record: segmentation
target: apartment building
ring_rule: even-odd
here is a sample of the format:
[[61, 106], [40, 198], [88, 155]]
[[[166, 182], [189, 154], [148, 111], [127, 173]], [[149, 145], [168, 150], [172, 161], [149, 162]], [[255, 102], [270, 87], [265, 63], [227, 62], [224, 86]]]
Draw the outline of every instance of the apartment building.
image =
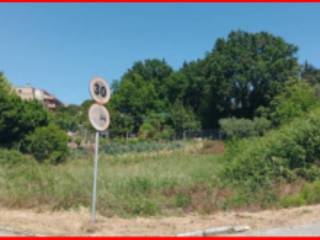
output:
[[41, 89], [35, 88], [30, 86], [27, 86], [23, 87], [15, 87], [15, 90], [18, 96], [20, 96], [21, 99], [26, 100], [37, 100], [44, 104], [49, 110], [54, 110], [58, 108], [59, 106], [63, 106], [63, 103], [53, 95], [46, 91]]

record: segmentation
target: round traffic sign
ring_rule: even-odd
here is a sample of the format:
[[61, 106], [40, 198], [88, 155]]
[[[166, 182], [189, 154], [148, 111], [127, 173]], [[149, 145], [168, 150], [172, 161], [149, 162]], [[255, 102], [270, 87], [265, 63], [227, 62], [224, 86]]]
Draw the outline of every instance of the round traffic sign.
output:
[[106, 104], [109, 100], [111, 96], [111, 92], [109, 87], [106, 81], [100, 77], [96, 77], [90, 81], [89, 89], [91, 97], [93, 98], [93, 100], [100, 104]]
[[110, 123], [110, 118], [109, 113], [106, 108], [102, 105], [101, 105], [94, 103], [89, 109], [89, 118], [90, 122], [94, 128], [98, 131], [103, 131], [107, 129]]

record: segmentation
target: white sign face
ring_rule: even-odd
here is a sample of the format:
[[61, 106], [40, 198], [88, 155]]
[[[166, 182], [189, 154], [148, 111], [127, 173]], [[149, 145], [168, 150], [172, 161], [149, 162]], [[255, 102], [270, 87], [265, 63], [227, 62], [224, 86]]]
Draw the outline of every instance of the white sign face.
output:
[[109, 113], [105, 107], [101, 105], [97, 104], [92, 104], [89, 110], [89, 118], [90, 122], [94, 128], [98, 131], [102, 131], [106, 130], [109, 126], [110, 122], [110, 118]]
[[106, 81], [103, 79], [99, 77], [95, 78], [90, 81], [90, 94], [94, 101], [95, 101], [100, 104], [106, 104], [109, 100], [111, 96], [111, 92], [109, 87]]

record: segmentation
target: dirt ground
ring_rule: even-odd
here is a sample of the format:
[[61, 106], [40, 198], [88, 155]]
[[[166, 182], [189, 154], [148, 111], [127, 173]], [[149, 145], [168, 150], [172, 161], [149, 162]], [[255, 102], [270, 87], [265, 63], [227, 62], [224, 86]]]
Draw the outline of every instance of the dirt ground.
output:
[[37, 212], [30, 210], [16, 210], [0, 208], [0, 227], [6, 229], [33, 235], [101, 235], [105, 236], [128, 235], [152, 235], [156, 236], [175, 235], [179, 233], [205, 229], [212, 227], [235, 225], [248, 225], [254, 230], [258, 230], [304, 224], [308, 224], [319, 220], [320, 205], [309, 206], [289, 209], [275, 210], [271, 210], [256, 212], [221, 212], [210, 215], [187, 215], [179, 217], [159, 217], [145, 218], [141, 217], [126, 219], [116, 217], [108, 218], [98, 215], [96, 224], [92, 224], [90, 220], [90, 212], [86, 209], [82, 209], [75, 211], [45, 212], [47, 211]]

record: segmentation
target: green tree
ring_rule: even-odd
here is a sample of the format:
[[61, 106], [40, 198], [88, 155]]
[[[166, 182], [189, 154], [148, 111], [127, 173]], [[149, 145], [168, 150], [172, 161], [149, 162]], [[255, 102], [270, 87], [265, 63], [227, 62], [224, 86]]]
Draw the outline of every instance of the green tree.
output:
[[150, 112], [155, 112], [160, 113], [164, 111], [168, 105], [167, 94], [167, 86], [166, 82], [173, 70], [162, 60], [153, 59], [135, 63], [132, 68], [125, 73], [120, 82], [118, 82], [113, 90], [113, 95], [110, 103], [110, 107], [118, 111], [120, 116], [121, 113], [133, 120], [133, 131], [137, 133], [141, 125], [149, 113]]
[[110, 128], [111, 136], [122, 136], [122, 137], [126, 136], [130, 133], [132, 133], [134, 124], [133, 118], [128, 114], [122, 113], [116, 110], [112, 109], [110, 109], [110, 114], [112, 118]]
[[12, 92], [12, 88], [9, 82], [6, 78], [4, 74], [1, 71], [0, 73], [0, 95], [3, 96], [8, 95]]
[[175, 131], [177, 137], [181, 137], [183, 136], [183, 132], [187, 130], [197, 130], [201, 128], [201, 126], [200, 122], [197, 118], [192, 109], [184, 106], [181, 102], [176, 102], [173, 107], [172, 106], [171, 113], [172, 125]]
[[67, 142], [68, 144], [68, 137], [65, 132], [58, 127], [54, 125], [47, 126], [38, 128], [32, 133], [27, 136], [23, 144], [23, 151], [29, 153], [33, 155], [37, 161], [42, 162], [49, 159], [49, 162], [55, 164], [63, 162], [66, 158], [68, 151]]
[[219, 119], [233, 116], [237, 117], [252, 118], [255, 114], [257, 108], [261, 106], [268, 106], [273, 97], [283, 90], [284, 83], [292, 77], [297, 77], [299, 72], [299, 67], [296, 57], [297, 47], [286, 42], [281, 38], [265, 32], [253, 33], [249, 33], [241, 31], [234, 31], [229, 34], [227, 39], [218, 39], [213, 49], [203, 60], [199, 60], [186, 65], [181, 70], [184, 75], [189, 78], [189, 85], [190, 93], [184, 96], [186, 103], [193, 93], [195, 100], [190, 104], [199, 114], [205, 128], [216, 127]]
[[320, 69], [318, 69], [312, 65], [307, 62], [305, 62], [302, 67], [301, 76], [302, 78], [310, 84], [313, 85], [320, 84]]
[[275, 125], [283, 124], [288, 122], [297, 117], [301, 116], [319, 104], [319, 103], [316, 97], [315, 89], [311, 87], [308, 83], [300, 80], [298, 80], [287, 83], [285, 89], [278, 95], [272, 100], [270, 109], [269, 110], [269, 116]]
[[70, 131], [74, 132], [78, 130], [81, 123], [81, 116], [82, 112], [80, 107], [76, 105], [71, 105], [67, 106], [61, 107], [51, 114], [51, 121], [55, 124], [59, 126], [61, 128], [66, 131]]
[[174, 136], [174, 131], [170, 124], [168, 123], [170, 119], [170, 115], [167, 113], [150, 113], [144, 120], [142, 125], [140, 126], [139, 133], [139, 137], [142, 139], [152, 139], [156, 140], [163, 139], [170, 139]]
[[3, 75], [1, 73], [0, 78], [0, 141], [0, 145], [5, 147], [9, 147], [18, 146], [26, 135], [33, 131], [36, 128], [40, 126], [44, 126], [48, 124], [48, 113], [40, 103], [36, 101], [22, 101], [13, 91], [10, 85]]

